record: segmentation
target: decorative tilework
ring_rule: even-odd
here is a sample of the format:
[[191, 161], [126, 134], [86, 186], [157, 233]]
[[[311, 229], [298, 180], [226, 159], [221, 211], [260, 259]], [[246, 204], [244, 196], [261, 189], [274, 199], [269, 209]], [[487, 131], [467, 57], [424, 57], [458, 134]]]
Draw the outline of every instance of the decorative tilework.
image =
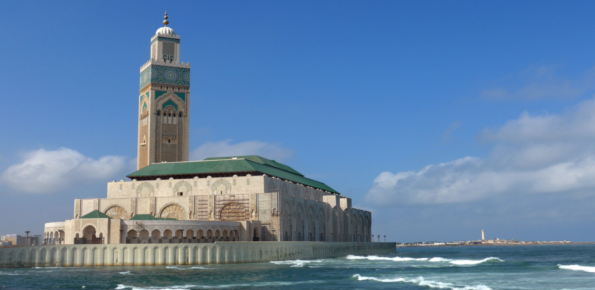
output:
[[155, 38], [155, 39], [151, 41], [151, 45], [152, 44], [157, 41], [169, 41], [177, 43], [181, 42], [180, 41], [180, 39], [176, 39], [163, 37], [159, 37]]
[[171, 99], [167, 101], [162, 105], [163, 110], [164, 109], [168, 106], [170, 106], [170, 105], [174, 107], [177, 112], [178, 108], [178, 107]]
[[141, 104], [145, 98], [145, 96], [148, 101], [149, 99], [150, 92], [148, 92], [144, 95], [141, 95], [140, 102]]
[[166, 91], [155, 91], [155, 99], [157, 99], [161, 96], [167, 93]]
[[150, 83], [151, 79], [151, 66], [148, 66], [146, 69], [141, 72], [140, 77], [140, 87], [141, 89]]
[[176, 93], [178, 92], [174, 93], [176, 95], [183, 101], [185, 102], [185, 93]]
[[166, 84], [190, 86], [190, 68], [180, 68], [164, 66], [156, 65], [151, 65], [141, 72], [140, 79], [140, 88], [142, 88], [150, 83]]

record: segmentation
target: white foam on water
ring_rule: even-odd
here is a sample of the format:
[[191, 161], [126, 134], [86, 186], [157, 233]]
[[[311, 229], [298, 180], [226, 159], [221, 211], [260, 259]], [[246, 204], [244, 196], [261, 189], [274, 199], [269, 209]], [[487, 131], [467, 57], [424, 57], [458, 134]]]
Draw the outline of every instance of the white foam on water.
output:
[[142, 287], [130, 286], [122, 284], [118, 284], [115, 289], [120, 290], [126, 289], [135, 290], [163, 290], [186, 289], [221, 289], [228, 288], [251, 287], [262, 287], [285, 286], [289, 286], [301, 284], [316, 283], [324, 283], [324, 281], [302, 281], [298, 282], [265, 282], [247, 283], [233, 284], [211, 285], [188, 285], [160, 286], [152, 286]]
[[15, 275], [24, 275], [26, 274], [12, 273], [0, 272], [0, 275], [12, 275], [10, 276]]
[[480, 260], [466, 260], [448, 259], [439, 257], [429, 258], [421, 258], [399, 257], [392, 257], [368, 256], [359, 256], [349, 255], [345, 258], [352, 260], [365, 260], [378, 261], [378, 260], [399, 262], [418, 261], [426, 261], [434, 263], [444, 262], [452, 264], [452, 265], [465, 266], [477, 265], [482, 263], [491, 262], [505, 262], [501, 259], [496, 257], [490, 257]]
[[317, 260], [296, 260], [276, 261], [271, 261], [269, 262], [274, 264], [281, 265], [291, 265], [291, 267], [303, 267], [306, 265], [313, 263], [320, 263], [324, 261], [323, 259], [319, 259]]
[[361, 256], [349, 255], [345, 258], [352, 260], [373, 260], [371, 261], [378, 260], [382, 260], [399, 262], [416, 261], [426, 261], [429, 259], [427, 258], [420, 258], [400, 257], [382, 257], [371, 255], [373, 256]]
[[205, 269], [207, 268], [199, 266], [187, 267], [171, 266], [166, 266], [167, 269], [181, 270], [185, 270], [200, 269]]
[[126, 271], [124, 272], [119, 272], [119, 274], [126, 275], [131, 275], [132, 274], [131, 271]]
[[459, 287], [452, 284], [453, 283], [438, 282], [440, 281], [425, 280], [422, 276], [415, 278], [411, 279], [399, 278], [385, 278], [367, 277], [356, 274], [352, 277], [358, 279], [358, 281], [373, 281], [385, 283], [409, 283], [430, 288], [442, 289], [461, 290], [493, 290], [489, 287], [484, 285], [466, 286]]
[[466, 266], [477, 265], [482, 263], [491, 262], [503, 262], [505, 261], [501, 259], [496, 257], [490, 257], [480, 260], [465, 260], [449, 259], [437, 257], [429, 259], [429, 262], [447, 262], [454, 265], [462, 266]]
[[591, 266], [572, 265], [562, 265], [558, 264], [558, 266], [560, 269], [578, 271], [582, 271], [591, 273], [595, 273], [595, 267]]

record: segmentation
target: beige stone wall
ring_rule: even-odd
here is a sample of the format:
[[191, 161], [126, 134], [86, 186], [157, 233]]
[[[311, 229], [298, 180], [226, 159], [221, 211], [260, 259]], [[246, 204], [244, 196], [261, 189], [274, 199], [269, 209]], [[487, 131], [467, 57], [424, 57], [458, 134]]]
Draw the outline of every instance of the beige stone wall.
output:
[[60, 245], [12, 248], [0, 248], [0, 268], [37, 267], [117, 266], [190, 265], [263, 262], [283, 260], [314, 259], [340, 257], [350, 255], [367, 255], [392, 254], [396, 252], [396, 243], [330, 243], [308, 242], [217, 242], [209, 244], [135, 244], [113, 245]]
[[305, 199], [313, 200], [321, 202], [323, 201], [323, 196], [330, 195], [332, 193], [327, 192], [311, 187], [289, 181], [285, 181], [280, 179], [276, 177], [264, 176], [263, 178], [264, 188], [263, 192], [279, 192], [290, 195]]
[[130, 181], [108, 182], [107, 198], [153, 197], [178, 196], [181, 191], [183, 196], [196, 195], [223, 194], [232, 194], [261, 193], [266, 192], [264, 189], [264, 176], [249, 176], [240, 176], [220, 178], [215, 178], [209, 177], [205, 178], [156, 180], [142, 181]]
[[262, 225], [260, 240], [269, 241], [309, 241], [362, 242], [371, 241], [371, 213], [352, 208], [351, 199], [273, 177], [248, 175], [219, 178], [204, 178], [109, 182], [108, 187], [108, 199], [75, 200], [75, 218], [82, 216], [94, 210], [98, 210], [115, 218], [129, 219], [138, 214], [150, 214], [157, 217], [175, 218], [179, 220], [216, 221], [259, 221]]

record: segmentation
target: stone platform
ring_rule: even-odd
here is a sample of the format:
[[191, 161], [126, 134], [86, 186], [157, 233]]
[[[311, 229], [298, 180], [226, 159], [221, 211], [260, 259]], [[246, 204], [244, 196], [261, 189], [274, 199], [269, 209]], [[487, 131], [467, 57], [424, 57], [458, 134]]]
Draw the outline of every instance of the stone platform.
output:
[[208, 244], [95, 244], [69, 245], [56, 245], [0, 248], [0, 268], [43, 267], [120, 266], [198, 265], [205, 264], [250, 263], [286, 260], [332, 258], [350, 255], [371, 255], [396, 253], [396, 243], [312, 242], [216, 242]]

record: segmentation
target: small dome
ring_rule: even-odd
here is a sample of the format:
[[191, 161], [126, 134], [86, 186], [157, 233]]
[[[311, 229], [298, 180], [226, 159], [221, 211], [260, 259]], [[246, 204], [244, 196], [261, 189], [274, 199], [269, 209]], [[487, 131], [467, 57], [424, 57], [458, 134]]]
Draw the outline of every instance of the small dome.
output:
[[157, 35], [164, 35], [171, 36], [175, 36], [175, 33], [173, 29], [169, 27], [166, 26], [164, 27], [159, 28], [156, 32]]

